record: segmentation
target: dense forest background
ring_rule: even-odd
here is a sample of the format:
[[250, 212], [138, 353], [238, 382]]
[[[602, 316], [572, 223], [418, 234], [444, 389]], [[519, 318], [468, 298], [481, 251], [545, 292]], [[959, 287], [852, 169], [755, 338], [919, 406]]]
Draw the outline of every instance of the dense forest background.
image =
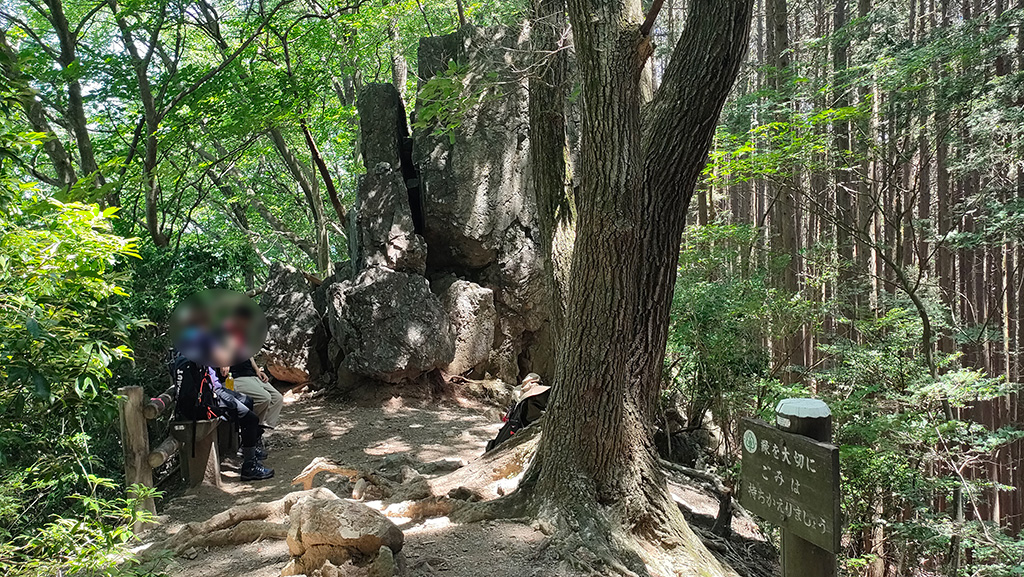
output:
[[[844, 466], [845, 572], [875, 576], [912, 574], [1021, 575], [1024, 519], [1024, 408], [1021, 401], [1024, 273], [1024, 2], [961, 0], [757, 0], [748, 56], [722, 116], [684, 235], [664, 368], [663, 405], [684, 412], [688, 426], [715, 425], [730, 437], [738, 417], [769, 414], [780, 397], [813, 394], [830, 402]], [[355, 98], [363, 83], [392, 82], [407, 102], [425, 98], [430, 117], [412, 121], [455, 125], [472, 94], [462, 90], [465, 72], [454, 66], [430, 84], [419, 83], [415, 64], [419, 38], [452, 32], [462, 24], [520, 26], [538, 11], [526, 2], [282, 0], [278, 2], [2, 0], [0, 9], [0, 401], [0, 567], [17, 574], [124, 570], [122, 553], [136, 512], [120, 486], [115, 391], [121, 385], [163, 383], [167, 319], [176, 302], [199, 289], [220, 287], [258, 294], [270, 262], [286, 262], [322, 279], [344, 260], [360, 163]], [[690, 7], [682, 0], [667, 0], [654, 28], [650, 80], [657, 89]], [[730, 453], [710, 465], [732, 483], [738, 465]], [[571, 103], [579, 96], [578, 81], [569, 73], [559, 89]], [[572, 53], [571, 35], [562, 35], [556, 51]]]

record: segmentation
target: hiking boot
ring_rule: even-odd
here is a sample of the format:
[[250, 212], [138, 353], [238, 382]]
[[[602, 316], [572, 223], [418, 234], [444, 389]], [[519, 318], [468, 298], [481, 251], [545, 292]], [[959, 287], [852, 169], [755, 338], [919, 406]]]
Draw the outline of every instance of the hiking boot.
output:
[[255, 455], [258, 460], [262, 461], [266, 460], [269, 455], [269, 452], [262, 438], [258, 442], [256, 446], [256, 451]]
[[265, 466], [258, 460], [254, 460], [245, 462], [242, 467], [241, 472], [241, 481], [257, 481], [269, 479], [274, 476], [274, 470]]
[[269, 479], [274, 476], [274, 470], [264, 466], [260, 459], [257, 458], [257, 447], [248, 447], [242, 449], [244, 460], [241, 470], [241, 481], [256, 481]]

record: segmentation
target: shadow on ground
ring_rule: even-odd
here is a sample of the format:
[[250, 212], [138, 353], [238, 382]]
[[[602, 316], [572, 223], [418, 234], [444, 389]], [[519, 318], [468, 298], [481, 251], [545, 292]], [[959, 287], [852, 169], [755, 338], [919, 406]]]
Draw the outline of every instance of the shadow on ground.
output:
[[[494, 437], [501, 425], [497, 410], [477, 403], [411, 403], [396, 397], [379, 404], [352, 406], [320, 397], [287, 402], [280, 426], [267, 437], [271, 453], [266, 463], [277, 471], [274, 479], [253, 483], [241, 482], [230, 459], [223, 468], [222, 487], [203, 486], [170, 496], [160, 506], [160, 525], [146, 536], [146, 541], [159, 540], [178, 531], [185, 523], [204, 520], [235, 505], [275, 500], [300, 487], [291, 486], [291, 479], [315, 458], [326, 457], [344, 465], [362, 469], [377, 469], [388, 455], [405, 454], [413, 461], [427, 463], [444, 459], [460, 459], [467, 463], [483, 453], [486, 442]], [[442, 516], [402, 526], [406, 538], [404, 550], [409, 576], [448, 575], [463, 577], [543, 577], [564, 575], [543, 554], [545, 535], [528, 525], [509, 522], [484, 522], [457, 526]], [[235, 547], [203, 548], [174, 559], [167, 570], [169, 577], [277, 577], [290, 558], [284, 541], [266, 540]], [[728, 546], [749, 550], [761, 570], [741, 573], [755, 577], [767, 577], [775, 572], [773, 553], [749, 519], [735, 519], [732, 526], [737, 535]], [[693, 525], [710, 524], [718, 507], [716, 499], [692, 487], [673, 485], [672, 490]]]

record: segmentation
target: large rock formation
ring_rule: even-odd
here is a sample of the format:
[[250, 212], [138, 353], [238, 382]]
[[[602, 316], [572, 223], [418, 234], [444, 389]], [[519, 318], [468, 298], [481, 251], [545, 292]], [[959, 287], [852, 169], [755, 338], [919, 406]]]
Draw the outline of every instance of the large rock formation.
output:
[[444, 115], [448, 102], [417, 101], [417, 127], [410, 139], [403, 102], [392, 85], [367, 85], [359, 92], [360, 148], [366, 174], [359, 178], [353, 230], [349, 236], [352, 271], [347, 276], [327, 279], [316, 295], [316, 305], [325, 316], [330, 339], [323, 368], [345, 386], [357, 381], [413, 382], [434, 371], [480, 377], [492, 376], [511, 383], [530, 370], [550, 377], [549, 295], [538, 231], [537, 208], [529, 177], [529, 131], [526, 62], [516, 61], [526, 39], [517, 29], [465, 27], [450, 35], [421, 39], [419, 68], [422, 82], [455, 69], [461, 72], [452, 80], [462, 84], [456, 121]]
[[345, 281], [334, 284], [328, 289], [328, 317], [331, 334], [344, 356], [341, 362], [345, 369], [355, 374], [393, 383], [400, 382], [448, 365], [455, 354], [455, 341], [449, 317], [437, 296], [432, 293], [425, 277], [374, 266], [361, 272], [354, 281]]
[[268, 280], [260, 301], [268, 322], [268, 335], [263, 353], [267, 371], [277, 380], [295, 384], [305, 383], [310, 380], [308, 367], [313, 350], [313, 335], [321, 321], [314, 305], [310, 284], [302, 273], [293, 267], [274, 262], [269, 268]]
[[[529, 149], [528, 93], [526, 76], [515, 71], [526, 63], [513, 61], [516, 49], [525, 50], [518, 31], [502, 27], [484, 28], [466, 26], [451, 35], [421, 38], [419, 49], [421, 81], [429, 82], [434, 76], [446, 73], [450, 61], [465, 67], [465, 75], [456, 79], [464, 85], [462, 97], [469, 96], [475, 104], [458, 110], [454, 125], [441, 130], [433, 123], [414, 132], [413, 159], [419, 169], [422, 183], [426, 236], [430, 251], [431, 264], [436, 268], [456, 268], [473, 269], [494, 265], [507, 248], [507, 232], [513, 227], [535, 230], [537, 209], [529, 187], [528, 159]], [[429, 122], [428, 112], [438, 103], [418, 100], [416, 116]]]
[[[530, 63], [516, 55], [527, 55], [525, 34], [520, 30], [501, 27], [481, 28], [466, 25], [451, 35], [421, 39], [419, 49], [421, 81], [426, 82], [438, 75], [447, 74], [450, 61], [462, 66], [463, 95], [473, 104], [460, 110], [457, 123], [441, 131], [434, 122], [413, 131], [413, 157], [420, 174], [428, 255], [428, 276], [431, 271], [451, 273], [493, 290], [498, 321], [489, 372], [506, 381], [515, 381], [522, 372], [535, 368], [520, 366], [521, 356], [546, 328], [550, 298], [538, 235], [537, 204], [529, 179], [529, 146], [528, 83], [523, 71]], [[418, 101], [416, 115], [421, 118], [435, 103]]]

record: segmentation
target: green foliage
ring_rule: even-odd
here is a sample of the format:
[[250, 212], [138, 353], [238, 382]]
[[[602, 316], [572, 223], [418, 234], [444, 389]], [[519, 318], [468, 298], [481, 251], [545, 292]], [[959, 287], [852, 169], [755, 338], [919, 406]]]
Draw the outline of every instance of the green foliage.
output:
[[123, 492], [109, 477], [119, 470], [117, 439], [109, 433], [117, 418], [116, 397], [110, 387], [114, 365], [131, 360], [127, 334], [145, 324], [126, 313], [119, 307], [125, 276], [116, 270], [119, 263], [138, 256], [134, 240], [113, 234], [111, 221], [117, 211], [90, 204], [60, 201], [22, 178], [25, 155], [41, 144], [42, 134], [19, 132], [6, 116], [0, 122], [0, 157], [8, 161], [0, 165], [0, 362], [0, 543], [0, 573], [7, 575], [122, 575], [127, 558], [124, 544], [131, 538], [134, 504], [117, 496]]
[[81, 516], [73, 517], [56, 516], [20, 541], [0, 544], [0, 570], [10, 577], [57, 577], [81, 575], [91, 577], [129, 577], [154, 574], [149, 567], [144, 567], [128, 552], [127, 547], [134, 537], [131, 527], [137, 522], [146, 522], [154, 520], [148, 512], [139, 510], [139, 504], [145, 499], [160, 495], [155, 490], [139, 485], [132, 486], [131, 498], [102, 499], [94, 495], [102, 489], [108, 492], [120, 491], [111, 480], [92, 477], [93, 495], [75, 496]]
[[485, 99], [495, 97], [495, 91], [499, 89], [496, 83], [497, 77], [493, 74], [484, 79], [481, 86], [479, 79], [473, 79], [467, 66], [450, 61], [446, 70], [433, 76], [423, 86], [417, 95], [418, 103], [416, 118], [413, 127], [431, 131], [435, 135], [447, 135], [450, 141], [454, 142], [453, 131], [461, 125], [463, 117], [472, 107]]
[[774, 407], [774, 401], [789, 392], [774, 378], [780, 367], [773, 367], [769, 359], [768, 338], [785, 338], [815, 314], [812, 304], [796, 295], [789, 295], [770, 286], [771, 273], [780, 263], [769, 258], [758, 248], [759, 230], [747, 225], [708, 225], [689, 228], [684, 237], [671, 313], [666, 363], [670, 394], [678, 394], [686, 405], [691, 423], [711, 409], [720, 420], [731, 421], [730, 415], [758, 414]]
[[[966, 418], [968, 408], [979, 401], [998, 398], [1019, 390], [1019, 386], [960, 365], [957, 353], [938, 357], [939, 377], [933, 379], [921, 350], [923, 328], [919, 313], [911, 303], [892, 296], [884, 302], [876, 319], [837, 318], [836, 334], [823, 334], [818, 326], [819, 349], [829, 361], [804, 375], [833, 410], [836, 443], [841, 448], [843, 511], [850, 540], [843, 562], [847, 572], [855, 573], [872, 562], [872, 554], [859, 550], [860, 535], [884, 525], [887, 551], [907, 567], [945, 558], [954, 534], [961, 535], [961, 548], [973, 550], [976, 574], [1004, 577], [1020, 574], [1018, 561], [1024, 542], [1005, 536], [998, 527], [975, 521], [957, 522], [952, 515], [952, 492], [962, 486], [967, 507], [989, 500], [994, 490], [1013, 490], [984, 480], [968, 481], [956, 472], [972, 466], [984, 466], [1001, 447], [1024, 437], [1024, 431], [1009, 426], [993, 431]], [[763, 252], [756, 229], [748, 225], [691, 226], [684, 237], [671, 318], [666, 364], [668, 401], [685, 404], [691, 424], [709, 409], [724, 431], [739, 417], [752, 415], [771, 419], [778, 398], [810, 395], [805, 384], [782, 385], [776, 378], [768, 342], [783, 340], [802, 324], [838, 311], [833, 304], [816, 305], [771, 288], [772, 270], [781, 264]], [[925, 308], [939, 318], [942, 304], [925, 292]], [[943, 499], [947, 505], [942, 512], [934, 505]]]
[[[884, 523], [890, 550], [897, 552], [907, 566], [945, 556], [953, 532], [962, 532], [965, 527], [955, 528], [951, 502], [942, 513], [933, 506], [937, 500], [950, 499], [955, 488], [965, 486], [968, 505], [987, 499], [991, 490], [986, 481], [966, 481], [956, 472], [985, 462], [1000, 447], [1024, 436], [1024, 431], [1005, 428], [991, 432], [981, 425], [957, 418], [956, 410], [978, 401], [1000, 397], [1016, 389], [1001, 379], [987, 378], [982, 372], [958, 367], [955, 354], [939, 360], [944, 372], [934, 380], [922, 355], [916, 354], [921, 345], [922, 322], [914, 310], [897, 306], [875, 319], [854, 322], [858, 339], [839, 338], [821, 348], [833, 361], [833, 366], [817, 373], [818, 384], [833, 412], [836, 443], [841, 447], [843, 510], [852, 536], [869, 530], [878, 523]], [[1004, 556], [1020, 544], [1003, 546], [999, 528], [972, 522], [966, 529], [971, 536], [962, 546], [986, 551], [986, 575], [1006, 575], [1011, 557]], [[855, 551], [851, 551], [852, 567], [857, 564]], [[955, 418], [948, 419], [946, 403]]]

